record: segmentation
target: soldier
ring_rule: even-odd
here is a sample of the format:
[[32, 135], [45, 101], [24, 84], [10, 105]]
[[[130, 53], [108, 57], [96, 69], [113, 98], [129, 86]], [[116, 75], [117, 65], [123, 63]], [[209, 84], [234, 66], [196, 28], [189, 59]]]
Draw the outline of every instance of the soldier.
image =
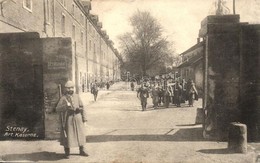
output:
[[149, 96], [149, 92], [147, 88], [145, 87], [144, 83], [142, 83], [140, 88], [139, 88], [137, 92], [137, 96], [140, 100], [141, 102], [142, 110], [143, 112], [146, 108], [147, 103], [147, 99]]
[[72, 81], [68, 81], [65, 85], [65, 93], [60, 99], [57, 105], [56, 110], [60, 115], [61, 124], [60, 143], [64, 148], [65, 153], [65, 157], [68, 158], [70, 157], [70, 148], [75, 147], [79, 147], [79, 154], [83, 156], [89, 156], [86, 152], [84, 147], [86, 139], [84, 131], [84, 126], [86, 126], [86, 112], [84, 108], [81, 100], [78, 94], [74, 94], [74, 84]]
[[159, 105], [162, 105], [160, 104], [164, 102], [164, 92], [163, 87], [160, 82], [158, 85], [158, 90], [159, 102], [158, 100]]
[[170, 90], [170, 86], [166, 86], [166, 88], [164, 92], [164, 105], [167, 109], [169, 107], [170, 99], [170, 94], [171, 94]]
[[181, 103], [185, 103], [187, 100], [187, 83], [184, 78], [183, 80], [182, 78], [182, 83], [181, 84], [182, 88], [182, 92]]
[[177, 107], [181, 107], [180, 102], [181, 104], [182, 91], [182, 87], [177, 80], [176, 83], [174, 87], [174, 91], [175, 105], [176, 103]]
[[134, 91], [134, 86], [135, 88], [133, 80], [130, 85], [131, 86], [131, 90]]
[[198, 94], [197, 90], [195, 86], [195, 84], [192, 80], [191, 83], [191, 85], [189, 89], [189, 106], [192, 106], [193, 108], [194, 99], [198, 100]]
[[95, 79], [95, 83], [92, 83], [91, 88], [91, 92], [94, 96], [94, 101], [96, 101], [99, 89], [98, 91], [98, 87], [97, 82]]
[[109, 90], [110, 86], [109, 80], [108, 82], [107, 80], [106, 85], [107, 90]]
[[157, 84], [153, 84], [152, 90], [151, 91], [151, 95], [153, 103], [154, 110], [155, 109], [159, 108], [158, 107], [159, 97], [159, 93], [158, 86], [155, 85]]

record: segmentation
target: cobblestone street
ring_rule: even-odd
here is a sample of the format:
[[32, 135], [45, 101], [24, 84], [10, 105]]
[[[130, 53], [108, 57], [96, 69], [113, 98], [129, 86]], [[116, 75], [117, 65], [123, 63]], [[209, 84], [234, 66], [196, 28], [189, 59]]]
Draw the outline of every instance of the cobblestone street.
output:
[[260, 163], [260, 75], [259, 71], [260, 41], [260, 0], [110, 0], [0, 0], [0, 162], [18, 162], [117, 163]]
[[87, 103], [87, 99], [83, 101], [87, 104], [88, 120], [88, 125], [86, 128], [87, 137], [87, 142], [86, 146], [90, 157], [82, 157], [78, 155], [78, 148], [72, 149], [72, 156], [69, 160], [63, 159], [63, 149], [56, 140], [52, 141], [4, 141], [0, 142], [1, 147], [0, 151], [3, 161], [13, 161], [66, 162], [188, 162], [193, 163], [202, 162], [218, 162], [237, 163], [254, 162], [255, 157], [254, 153], [249, 151], [248, 154], [238, 154], [228, 153], [227, 148], [227, 142], [206, 141], [202, 136], [202, 130], [201, 125], [195, 125], [196, 110], [201, 104], [201, 100], [197, 101], [194, 107], [187, 107], [184, 103], [180, 109], [172, 105], [168, 108], [159, 107], [159, 109], [153, 110], [151, 99], [148, 102], [148, 109], [142, 113], [140, 103], [136, 96], [136, 92], [126, 90], [126, 83], [118, 83], [112, 86], [111, 90], [100, 96], [96, 102]]

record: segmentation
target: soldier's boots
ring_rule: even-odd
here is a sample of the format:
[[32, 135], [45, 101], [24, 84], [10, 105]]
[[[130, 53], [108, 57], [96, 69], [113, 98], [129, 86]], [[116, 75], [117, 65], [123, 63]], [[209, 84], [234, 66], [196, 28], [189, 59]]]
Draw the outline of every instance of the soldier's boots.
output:
[[64, 148], [65, 154], [65, 158], [68, 159], [70, 158], [70, 148]]
[[[89, 156], [85, 150], [86, 149], [82, 146], [80, 146], [79, 149], [80, 153], [78, 153], [82, 156], [86, 156], [85, 157]], [[65, 154], [65, 158], [68, 159], [70, 158], [70, 148], [64, 148]]]
[[142, 104], [142, 111], [146, 110], [145, 109], [145, 108]]
[[89, 156], [86, 151], [84, 147], [85, 146], [81, 146], [79, 147], [80, 155], [83, 156], [88, 157]]

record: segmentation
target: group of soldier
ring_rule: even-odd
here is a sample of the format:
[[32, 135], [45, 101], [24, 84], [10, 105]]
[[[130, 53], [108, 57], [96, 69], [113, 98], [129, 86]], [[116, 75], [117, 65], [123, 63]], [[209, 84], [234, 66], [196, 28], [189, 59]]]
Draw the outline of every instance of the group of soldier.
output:
[[180, 83], [177, 79], [176, 81], [170, 80], [154, 81], [150, 81], [142, 82], [140, 88], [137, 89], [137, 97], [140, 99], [143, 112], [146, 109], [147, 105], [147, 98], [151, 97], [152, 99], [154, 109], [156, 109], [160, 106], [162, 106], [168, 108], [170, 103], [171, 103], [178, 107], [181, 107], [181, 103], [185, 103], [185, 101], [188, 101], [188, 105], [189, 107], [193, 106], [194, 100], [198, 100], [198, 92], [193, 81], [194, 80], [189, 79], [187, 83], [183, 78]]
[[[72, 81], [68, 81], [65, 85], [65, 93], [60, 99], [56, 107], [56, 111], [60, 114], [61, 126], [60, 139], [60, 143], [64, 148], [65, 158], [70, 158], [70, 148], [75, 147], [79, 147], [79, 154], [82, 156], [88, 156], [85, 146], [85, 138], [84, 127], [87, 121], [86, 111], [83, 105], [83, 103], [78, 94], [74, 94], [74, 84]], [[193, 100], [198, 98], [198, 93], [194, 83], [191, 79], [186, 83], [183, 79], [181, 83], [177, 82], [179, 81], [174, 82], [170, 81], [171, 82], [165, 81], [161, 82], [157, 81], [151, 82], [142, 82], [140, 87], [137, 91], [137, 97], [140, 99], [143, 112], [146, 108], [147, 104], [147, 99], [150, 95], [153, 101], [154, 109], [157, 109], [159, 105], [164, 105], [165, 107], [169, 107], [169, 103], [171, 102], [179, 107], [182, 102], [189, 101], [189, 106], [193, 106]], [[98, 83], [95, 81], [91, 86], [91, 93], [94, 94], [94, 99], [95, 101], [98, 93]], [[131, 83], [132, 90], [134, 90], [134, 83]]]

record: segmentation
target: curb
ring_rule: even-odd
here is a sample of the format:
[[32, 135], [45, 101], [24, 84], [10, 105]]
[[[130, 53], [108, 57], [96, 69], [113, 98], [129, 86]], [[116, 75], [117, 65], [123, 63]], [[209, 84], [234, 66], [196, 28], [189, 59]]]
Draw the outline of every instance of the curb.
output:
[[248, 150], [249, 148], [251, 152], [252, 151], [254, 154], [254, 163], [260, 163], [260, 151], [257, 151], [256, 148], [249, 144], [248, 145]]

